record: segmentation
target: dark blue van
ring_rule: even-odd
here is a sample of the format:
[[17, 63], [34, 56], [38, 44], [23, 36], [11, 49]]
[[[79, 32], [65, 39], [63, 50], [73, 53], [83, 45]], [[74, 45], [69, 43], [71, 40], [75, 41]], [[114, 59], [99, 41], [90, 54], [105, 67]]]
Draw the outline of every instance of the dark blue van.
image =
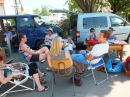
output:
[[11, 27], [10, 28], [14, 26], [17, 27], [17, 31], [20, 35], [20, 33], [25, 33], [28, 39], [27, 44], [31, 47], [37, 48], [38, 49], [42, 46], [44, 45], [44, 40], [45, 36], [47, 33], [47, 31], [46, 30], [51, 27], [53, 30], [55, 34], [62, 36], [62, 29], [58, 28], [60, 27], [54, 26], [52, 25], [41, 16], [39, 15], [26, 14], [22, 15], [6, 15], [0, 16], [0, 25], [3, 30], [5, 26]]

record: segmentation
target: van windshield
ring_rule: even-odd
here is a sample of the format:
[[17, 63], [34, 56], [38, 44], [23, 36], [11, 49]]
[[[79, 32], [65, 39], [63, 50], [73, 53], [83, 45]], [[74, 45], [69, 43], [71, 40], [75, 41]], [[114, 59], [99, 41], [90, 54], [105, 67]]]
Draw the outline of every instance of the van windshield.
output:
[[34, 16], [32, 17], [36, 23], [40, 26], [47, 26], [52, 24], [46, 19], [42, 16]]

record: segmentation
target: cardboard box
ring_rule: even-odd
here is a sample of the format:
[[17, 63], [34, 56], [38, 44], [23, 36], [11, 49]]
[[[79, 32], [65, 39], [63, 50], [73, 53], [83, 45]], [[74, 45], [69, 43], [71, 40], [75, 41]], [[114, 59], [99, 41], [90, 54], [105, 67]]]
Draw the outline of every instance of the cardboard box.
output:
[[5, 50], [3, 47], [1, 50], [0, 48], [0, 54], [3, 58], [4, 63], [6, 61], [6, 57]]

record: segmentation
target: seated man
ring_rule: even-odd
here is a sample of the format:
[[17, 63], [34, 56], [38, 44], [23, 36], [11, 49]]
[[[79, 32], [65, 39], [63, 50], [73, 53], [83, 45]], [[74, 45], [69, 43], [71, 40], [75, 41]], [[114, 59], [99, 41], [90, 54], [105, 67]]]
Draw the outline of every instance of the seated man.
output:
[[101, 30], [99, 36], [98, 35], [98, 40], [99, 44], [94, 45], [93, 49], [87, 54], [85, 50], [85, 52], [82, 53], [84, 54], [72, 54], [71, 57], [73, 61], [74, 66], [78, 69], [77, 70], [76, 72], [82, 74], [83, 71], [81, 71], [85, 68], [80, 68], [78, 64], [78, 63], [83, 64], [88, 64], [88, 61], [93, 60], [91, 62], [91, 64], [95, 64], [101, 60], [101, 58], [96, 59], [92, 60], [93, 58], [97, 56], [100, 56], [106, 53], [108, 53], [109, 47], [109, 43], [108, 45], [107, 39], [109, 38], [109, 34], [108, 31], [104, 30]]
[[77, 48], [76, 47], [72, 39], [70, 38], [72, 37], [68, 37], [68, 40], [65, 44], [64, 42], [63, 48], [64, 50], [68, 50], [70, 53], [71, 55], [73, 52], [73, 48]]

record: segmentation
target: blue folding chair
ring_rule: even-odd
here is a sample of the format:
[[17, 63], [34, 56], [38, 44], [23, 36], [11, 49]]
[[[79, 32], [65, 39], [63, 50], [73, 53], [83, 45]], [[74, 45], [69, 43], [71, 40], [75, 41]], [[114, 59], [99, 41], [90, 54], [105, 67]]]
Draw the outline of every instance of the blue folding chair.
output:
[[[93, 75], [93, 78], [96, 85], [97, 85], [105, 81], [109, 78], [108, 75], [105, 65], [104, 60], [103, 61], [104, 53], [103, 55], [94, 57], [92, 60], [88, 62], [91, 70], [93, 72], [84, 76], [85, 77], [86, 77], [90, 75]], [[96, 78], [95, 80], [94, 70], [99, 67], [101, 66], [104, 66], [106, 73], [107, 78], [97, 83]], [[97, 63], [95, 64], [91, 64], [91, 61], [96, 59], [100, 58], [102, 59]]]

